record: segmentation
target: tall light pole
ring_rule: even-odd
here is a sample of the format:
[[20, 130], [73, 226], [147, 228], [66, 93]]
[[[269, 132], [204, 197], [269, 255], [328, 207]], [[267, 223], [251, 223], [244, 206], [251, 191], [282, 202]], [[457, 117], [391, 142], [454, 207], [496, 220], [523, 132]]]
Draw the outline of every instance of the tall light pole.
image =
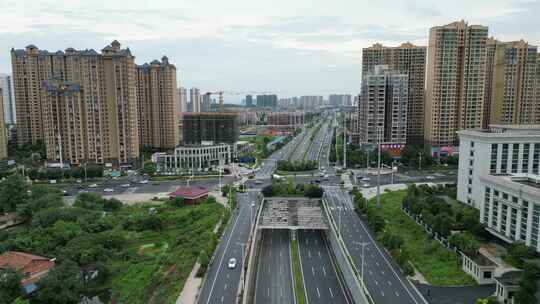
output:
[[356, 242], [355, 240], [354, 244], [362, 246], [362, 253], [361, 270], [361, 278], [364, 285], [365, 287], [364, 274], [365, 254], [365, 246], [369, 245], [371, 243], [367, 242]]
[[376, 204], [377, 208], [380, 208], [381, 207], [380, 198], [380, 181], [381, 161], [381, 144], [380, 127], [377, 128], [378, 144], [378, 158], [377, 177], [377, 193]]
[[345, 117], [345, 113], [343, 111], [343, 166], [344, 170], [345, 170], [347, 166], [346, 155], [346, 125], [345, 121], [346, 121]]

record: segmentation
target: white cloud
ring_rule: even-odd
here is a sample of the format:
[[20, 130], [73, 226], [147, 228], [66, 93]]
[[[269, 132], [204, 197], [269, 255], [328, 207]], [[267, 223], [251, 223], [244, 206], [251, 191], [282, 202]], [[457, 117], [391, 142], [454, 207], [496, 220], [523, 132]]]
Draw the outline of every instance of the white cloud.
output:
[[419, 0], [396, 1], [340, 0], [276, 0], [270, 1], [234, 0], [221, 1], [211, 0], [166, 0], [138, 1], [116, 0], [70, 1], [2, 0], [0, 4], [0, 71], [9, 70], [9, 50], [12, 46], [20, 48], [31, 43], [54, 50], [68, 47], [100, 49], [112, 39], [118, 39], [133, 50], [138, 62], [151, 60], [166, 54], [177, 64], [182, 82], [187, 85], [207, 86], [213, 88], [227, 88], [260, 90], [272, 88], [285, 94], [325, 94], [342, 90], [352, 94], [359, 91], [360, 50], [378, 41], [393, 46], [405, 41], [426, 45], [429, 27], [462, 19], [474, 24], [490, 25], [490, 33], [505, 39], [525, 38], [535, 45], [540, 42], [538, 14], [540, 7], [536, 2], [493, 0], [465, 0], [445, 1]]

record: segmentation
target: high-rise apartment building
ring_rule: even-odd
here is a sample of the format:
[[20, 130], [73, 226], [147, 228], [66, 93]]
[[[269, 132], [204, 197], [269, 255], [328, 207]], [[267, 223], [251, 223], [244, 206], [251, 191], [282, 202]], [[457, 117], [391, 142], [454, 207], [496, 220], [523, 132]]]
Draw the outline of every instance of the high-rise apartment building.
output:
[[330, 94], [328, 100], [329, 105], [334, 106], [351, 106], [352, 104], [352, 96], [347, 94], [339, 94], [341, 95], [335, 94]]
[[200, 90], [197, 88], [191, 88], [190, 91], [190, 101], [189, 112], [197, 113], [201, 112], [201, 107], [200, 109], [201, 103], [201, 99]]
[[246, 95], [245, 102], [246, 107], [253, 107], [253, 96], [251, 95]]
[[313, 110], [323, 105], [323, 97], [321, 96], [302, 96], [299, 98], [299, 102], [302, 106], [304, 110]]
[[[61, 158], [76, 163], [87, 161], [100, 164], [107, 162], [119, 164], [131, 163], [139, 157], [139, 138], [136, 75], [134, 59], [129, 49], [122, 49], [119, 41], [114, 41], [99, 53], [94, 50], [76, 50], [70, 47], [64, 51], [50, 52], [29, 44], [25, 49], [11, 50], [14, 91], [16, 101], [17, 129], [18, 144], [43, 140], [47, 146], [47, 159], [60, 161], [59, 153], [70, 153]], [[65, 149], [65, 145], [72, 144], [72, 148]]]
[[537, 100], [535, 89], [536, 91], [537, 46], [532, 46], [523, 40], [508, 42], [501, 42], [495, 39], [491, 38], [487, 40], [487, 68], [485, 88], [485, 96], [484, 119], [483, 127], [486, 128], [490, 124], [536, 124], [540, 123], [539, 119], [540, 109], [540, 104]]
[[374, 144], [381, 142], [396, 144], [406, 144], [407, 134], [408, 88], [408, 75], [391, 70], [389, 66], [385, 65], [377, 65], [370, 71], [363, 75], [362, 80], [361, 97], [359, 103], [358, 128], [359, 128], [359, 140], [361, 144]]
[[204, 94], [206, 95], [202, 95], [202, 98], [200, 108], [200, 112], [211, 112], [212, 110], [212, 104], [213, 102], [211, 97], [210, 94]]
[[278, 100], [277, 95], [257, 95], [256, 99], [257, 107], [267, 107], [276, 108], [277, 106], [277, 102]]
[[488, 37], [488, 27], [479, 25], [469, 25], [463, 20], [446, 25], [430, 28], [428, 50], [427, 86], [426, 90], [424, 138], [433, 155], [438, 155], [441, 147], [455, 146], [459, 143], [456, 131], [466, 129], [478, 128], [482, 127], [484, 110], [484, 96], [486, 68], [486, 44]]
[[[4, 117], [3, 115], [0, 115], [0, 160], [6, 158], [7, 158], [7, 135], [5, 126]], [[2, 96], [3, 91], [1, 87], [0, 89], [0, 113], [4, 112], [3, 111], [3, 94]]]
[[390, 69], [397, 72], [408, 76], [408, 94], [407, 143], [414, 144], [419, 144], [423, 143], [424, 133], [424, 103], [425, 81], [426, 53], [426, 46], [417, 46], [410, 43], [404, 43], [396, 47], [387, 47], [377, 43], [370, 47], [362, 49], [362, 75], [366, 75], [370, 71], [377, 65], [388, 65]]
[[0, 88], [3, 93], [3, 104], [4, 112], [3, 110], [4, 120], [5, 124], [12, 125], [16, 123], [15, 110], [15, 99], [13, 93], [13, 83], [11, 75], [5, 74], [0, 74]]
[[178, 90], [178, 100], [177, 98], [178, 104], [178, 111], [181, 112], [188, 112], [188, 106], [187, 89], [183, 87], [179, 87]]
[[157, 60], [136, 67], [137, 75], [137, 94], [139, 109], [139, 128], [140, 144], [146, 146], [151, 147], [155, 149], [166, 150], [174, 149], [179, 143], [178, 114], [176, 79], [176, 67], [168, 62], [168, 58], [164, 56], [161, 62]]

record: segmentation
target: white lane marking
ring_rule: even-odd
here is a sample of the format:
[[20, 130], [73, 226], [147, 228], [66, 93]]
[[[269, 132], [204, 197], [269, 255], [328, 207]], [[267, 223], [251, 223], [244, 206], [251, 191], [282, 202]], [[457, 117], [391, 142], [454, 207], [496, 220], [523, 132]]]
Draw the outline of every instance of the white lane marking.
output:
[[[231, 231], [221, 258], [219, 264], [220, 265], [218, 269], [219, 270], [219, 268], [223, 267], [223, 261], [225, 257], [225, 255], [228, 249], [231, 240], [237, 225], [239, 219], [240, 219], [242, 211], [238, 214]], [[215, 276], [210, 290], [208, 299], [206, 303], [207, 304], [209, 303], [212, 296], [213, 291], [218, 275], [218, 271]], [[241, 209], [244, 210], [246, 209]]]
[[318, 253], [319, 259], [323, 258], [321, 257], [321, 253], [319, 250]]
[[323, 265], [322, 269], [324, 276], [326, 276], [326, 272], [324, 267]]
[[379, 262], [376, 262], [376, 264], [379, 268], [380, 266]]
[[224, 289], [225, 290], [227, 290], [227, 284], [225, 284]]
[[320, 293], [318, 287], [316, 287], [318, 298], [320, 298]]
[[392, 285], [390, 281], [386, 281], [389, 283], [387, 284], [391, 286]]
[[333, 297], [334, 299], [334, 296], [330, 287], [328, 289], [330, 293], [332, 299]]
[[374, 280], [376, 286], [377, 285], [378, 287], [378, 281], [376, 280]]
[[270, 297], [269, 288], [267, 288], [267, 296]]
[[223, 304], [224, 300], [224, 296], [221, 297], [221, 301]]
[[313, 265], [311, 268], [312, 268], [312, 273], [314, 277], [315, 275], [315, 273]]
[[381, 294], [384, 298], [385, 295], [383, 291], [381, 289]]
[[396, 290], [395, 293], [396, 297], [399, 297], [399, 294]]

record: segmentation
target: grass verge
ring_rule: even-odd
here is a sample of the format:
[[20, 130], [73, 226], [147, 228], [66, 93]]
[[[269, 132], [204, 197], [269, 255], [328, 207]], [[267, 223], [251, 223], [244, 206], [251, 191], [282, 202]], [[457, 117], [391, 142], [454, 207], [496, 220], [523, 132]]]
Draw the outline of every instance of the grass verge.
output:
[[301, 269], [298, 248], [297, 240], [291, 240], [291, 252], [293, 265], [294, 283], [295, 281], [294, 287], [296, 298], [296, 304], [306, 304], [306, 296], [304, 292], [304, 288]]
[[474, 279], [461, 270], [461, 266], [456, 254], [445, 249], [441, 244], [434, 240], [429, 238], [425, 230], [406, 215], [401, 209], [401, 201], [405, 197], [406, 191], [396, 191], [385, 193], [381, 195], [382, 208], [377, 209], [375, 205], [375, 198], [370, 200], [369, 208], [384, 218], [386, 223], [385, 229], [402, 236], [404, 241], [403, 247], [409, 254], [411, 261], [414, 265], [424, 276], [429, 283], [435, 285], [446, 285], [450, 286], [465, 285], [476, 285]]

